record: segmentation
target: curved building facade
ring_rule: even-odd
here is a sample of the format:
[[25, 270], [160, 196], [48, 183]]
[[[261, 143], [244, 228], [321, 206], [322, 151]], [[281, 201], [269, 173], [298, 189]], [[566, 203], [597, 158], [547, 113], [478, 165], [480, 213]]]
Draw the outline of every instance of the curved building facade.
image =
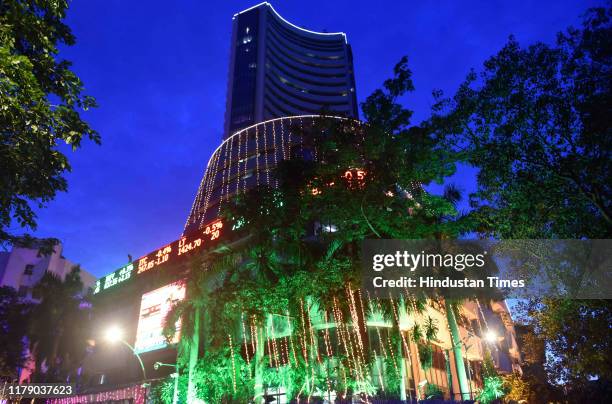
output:
[[279, 117], [321, 113], [321, 110], [333, 115], [358, 118], [352, 55], [345, 33], [316, 32], [296, 26], [279, 15], [269, 3], [262, 3], [234, 15], [233, 23], [224, 137], [228, 138], [236, 131], [257, 123]]
[[[185, 226], [185, 233], [193, 231], [218, 217], [224, 204], [237, 194], [259, 185], [277, 186], [276, 181], [272, 172], [280, 161], [292, 158], [297, 155], [304, 156], [312, 152], [306, 147], [303, 137], [309, 133], [320, 119], [344, 120], [348, 118], [313, 115], [301, 115], [271, 119], [248, 127], [238, 131], [226, 139], [222, 143], [213, 153], [209, 160]], [[315, 154], [309, 158], [316, 158]]]

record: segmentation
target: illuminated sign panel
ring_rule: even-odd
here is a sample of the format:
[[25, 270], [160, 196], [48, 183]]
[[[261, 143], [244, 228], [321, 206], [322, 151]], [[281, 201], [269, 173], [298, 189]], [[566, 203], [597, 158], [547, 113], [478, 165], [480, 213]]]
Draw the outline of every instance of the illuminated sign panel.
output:
[[[136, 338], [134, 346], [135, 351], [139, 353], [165, 348], [168, 344], [163, 334], [164, 319], [174, 304], [184, 299], [186, 291], [185, 285], [183, 281], [179, 281], [165, 286], [144, 294], [142, 296]], [[181, 323], [179, 319], [176, 324], [176, 332], [170, 344], [174, 344], [178, 342], [180, 338], [180, 331]]]
[[223, 223], [219, 218], [196, 232], [186, 235], [171, 243], [130, 263], [98, 280], [95, 282], [93, 293], [97, 294], [114, 286], [125, 282], [136, 277], [141, 274], [167, 264], [177, 263], [186, 255], [195, 251], [210, 247], [217, 242], [221, 238], [223, 230]]

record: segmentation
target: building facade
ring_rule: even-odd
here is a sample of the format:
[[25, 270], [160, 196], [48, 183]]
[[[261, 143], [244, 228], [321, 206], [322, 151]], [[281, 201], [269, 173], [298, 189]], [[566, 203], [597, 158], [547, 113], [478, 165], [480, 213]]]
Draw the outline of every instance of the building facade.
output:
[[264, 2], [234, 15], [233, 19], [224, 136], [224, 140], [240, 129], [274, 118], [297, 115], [318, 114], [323, 110], [335, 115], [358, 118], [352, 55], [351, 48], [344, 33], [317, 32], [298, 27], [280, 16], [269, 3]]
[[[40, 254], [38, 246], [35, 242], [32, 246], [26, 247], [12, 247], [11, 251], [5, 252], [0, 252], [0, 286], [9, 286], [17, 290], [20, 296], [24, 298], [36, 300], [36, 296], [32, 294], [34, 287], [46, 272], [50, 272], [62, 279], [69, 273], [76, 264], [67, 259], [63, 255], [63, 247], [60, 243], [56, 245], [52, 254], [44, 256]], [[81, 268], [80, 276], [85, 289], [93, 285], [96, 277]]]
[[361, 125], [358, 121], [343, 117], [312, 115], [299, 115], [272, 119], [252, 125], [236, 132], [224, 140], [213, 153], [209, 160], [185, 226], [185, 233], [191, 233], [202, 227], [220, 215], [222, 206], [237, 194], [259, 185], [276, 186], [276, 181], [272, 172], [280, 161], [298, 156], [312, 158], [317, 156], [303, 156], [311, 151], [307, 144], [309, 140], [304, 138], [321, 120], [336, 121], [351, 121], [356, 127]]

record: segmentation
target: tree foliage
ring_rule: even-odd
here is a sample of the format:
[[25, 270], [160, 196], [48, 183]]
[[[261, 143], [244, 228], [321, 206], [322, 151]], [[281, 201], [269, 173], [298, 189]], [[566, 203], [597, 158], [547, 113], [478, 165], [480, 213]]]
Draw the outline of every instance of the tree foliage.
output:
[[550, 380], [554, 383], [568, 383], [578, 389], [587, 386], [592, 379], [612, 380], [612, 366], [610, 362], [612, 355], [612, 331], [610, 327], [612, 323], [612, 313], [610, 301], [602, 300], [579, 301], [545, 298], [524, 303], [520, 311], [523, 315], [523, 320], [532, 326], [534, 331], [533, 337], [544, 341], [548, 353], [545, 364]]
[[26, 359], [24, 345], [23, 341], [27, 333], [27, 320], [32, 308], [31, 304], [22, 301], [18, 295], [16, 290], [7, 286], [2, 286], [0, 289], [0, 330], [3, 330], [0, 334], [0, 379], [12, 381], [17, 377], [17, 369], [24, 366]]
[[32, 381], [42, 381], [46, 382], [57, 381], [74, 380], [81, 363], [86, 353], [87, 341], [90, 337], [89, 320], [89, 312], [83, 298], [83, 285], [79, 276], [80, 268], [76, 265], [63, 280], [51, 272], [46, 272], [34, 288], [33, 295], [38, 297], [41, 301], [33, 307], [29, 322], [28, 338], [31, 352], [36, 365]]
[[[558, 34], [555, 44], [537, 43], [524, 47], [513, 38], [495, 55], [486, 61], [482, 73], [471, 72], [452, 99], [439, 94], [430, 125], [463, 160], [478, 168], [477, 191], [470, 199], [482, 235], [508, 239], [553, 238], [565, 239], [610, 238], [612, 231], [611, 208], [611, 158], [612, 130], [609, 123], [612, 112], [612, 7], [589, 9], [580, 28], [571, 28]], [[545, 359], [550, 380], [559, 383], [568, 383], [578, 389], [591, 384], [593, 378], [610, 383], [610, 301], [557, 300], [548, 298], [529, 302], [523, 312], [538, 338], [543, 340], [550, 355]]]
[[74, 150], [80, 147], [84, 137], [99, 143], [100, 137], [80, 116], [81, 112], [96, 106], [94, 99], [83, 94], [83, 83], [71, 69], [71, 63], [59, 57], [59, 46], [73, 46], [75, 39], [69, 27], [63, 22], [68, 5], [67, 0], [9, 0], [0, 2], [0, 243], [15, 241], [15, 227], [36, 229], [35, 208], [43, 206], [55, 197], [56, 193], [67, 190], [65, 173], [71, 169], [62, 144]]
[[537, 43], [524, 48], [513, 38], [495, 55], [486, 61], [482, 73], [471, 72], [454, 97], [447, 100], [439, 96], [432, 122], [453, 149], [461, 153], [466, 161], [479, 168], [478, 191], [473, 197], [472, 204], [481, 213], [482, 225], [481, 230], [503, 238], [605, 238], [610, 236], [612, 228], [611, 183], [611, 157], [612, 132], [609, 118], [612, 113], [612, 39], [611, 10], [600, 8], [588, 11], [581, 29], [571, 28], [558, 35], [556, 45]]

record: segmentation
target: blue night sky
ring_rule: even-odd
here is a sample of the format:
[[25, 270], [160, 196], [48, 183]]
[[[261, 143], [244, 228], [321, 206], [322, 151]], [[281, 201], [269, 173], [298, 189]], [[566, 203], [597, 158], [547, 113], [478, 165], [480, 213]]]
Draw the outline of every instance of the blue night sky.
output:
[[[102, 136], [102, 147], [87, 143], [82, 149], [69, 155], [74, 171], [68, 175], [69, 192], [61, 194], [43, 210], [39, 211], [39, 227], [35, 235], [42, 237], [56, 237], [64, 242], [64, 255], [97, 276], [111, 272], [126, 262], [128, 252], [135, 258], [179, 237], [208, 159], [220, 142], [224, 116], [232, 15], [257, 3], [248, 1], [162, 1], [88, 0], [72, 2], [67, 21], [77, 38], [77, 45], [62, 51], [62, 56], [74, 62], [74, 69], [84, 82], [87, 93], [96, 97], [100, 107], [83, 115]], [[524, 45], [536, 41], [553, 42], [556, 33], [570, 25], [578, 25], [585, 8], [601, 4], [592, 0], [480, 1], [318, 1], [279, 0], [272, 3], [276, 10], [289, 21], [308, 29], [346, 32], [353, 49], [358, 97], [361, 102], [390, 75], [392, 68], [402, 55], [408, 55], [417, 90], [403, 101], [415, 112], [414, 123], [426, 118], [432, 102], [431, 91], [437, 87], [451, 94], [471, 68], [479, 69], [485, 59], [501, 48], [511, 33]], [[474, 189], [474, 171], [467, 169], [457, 174], [454, 180], [465, 192]]]

